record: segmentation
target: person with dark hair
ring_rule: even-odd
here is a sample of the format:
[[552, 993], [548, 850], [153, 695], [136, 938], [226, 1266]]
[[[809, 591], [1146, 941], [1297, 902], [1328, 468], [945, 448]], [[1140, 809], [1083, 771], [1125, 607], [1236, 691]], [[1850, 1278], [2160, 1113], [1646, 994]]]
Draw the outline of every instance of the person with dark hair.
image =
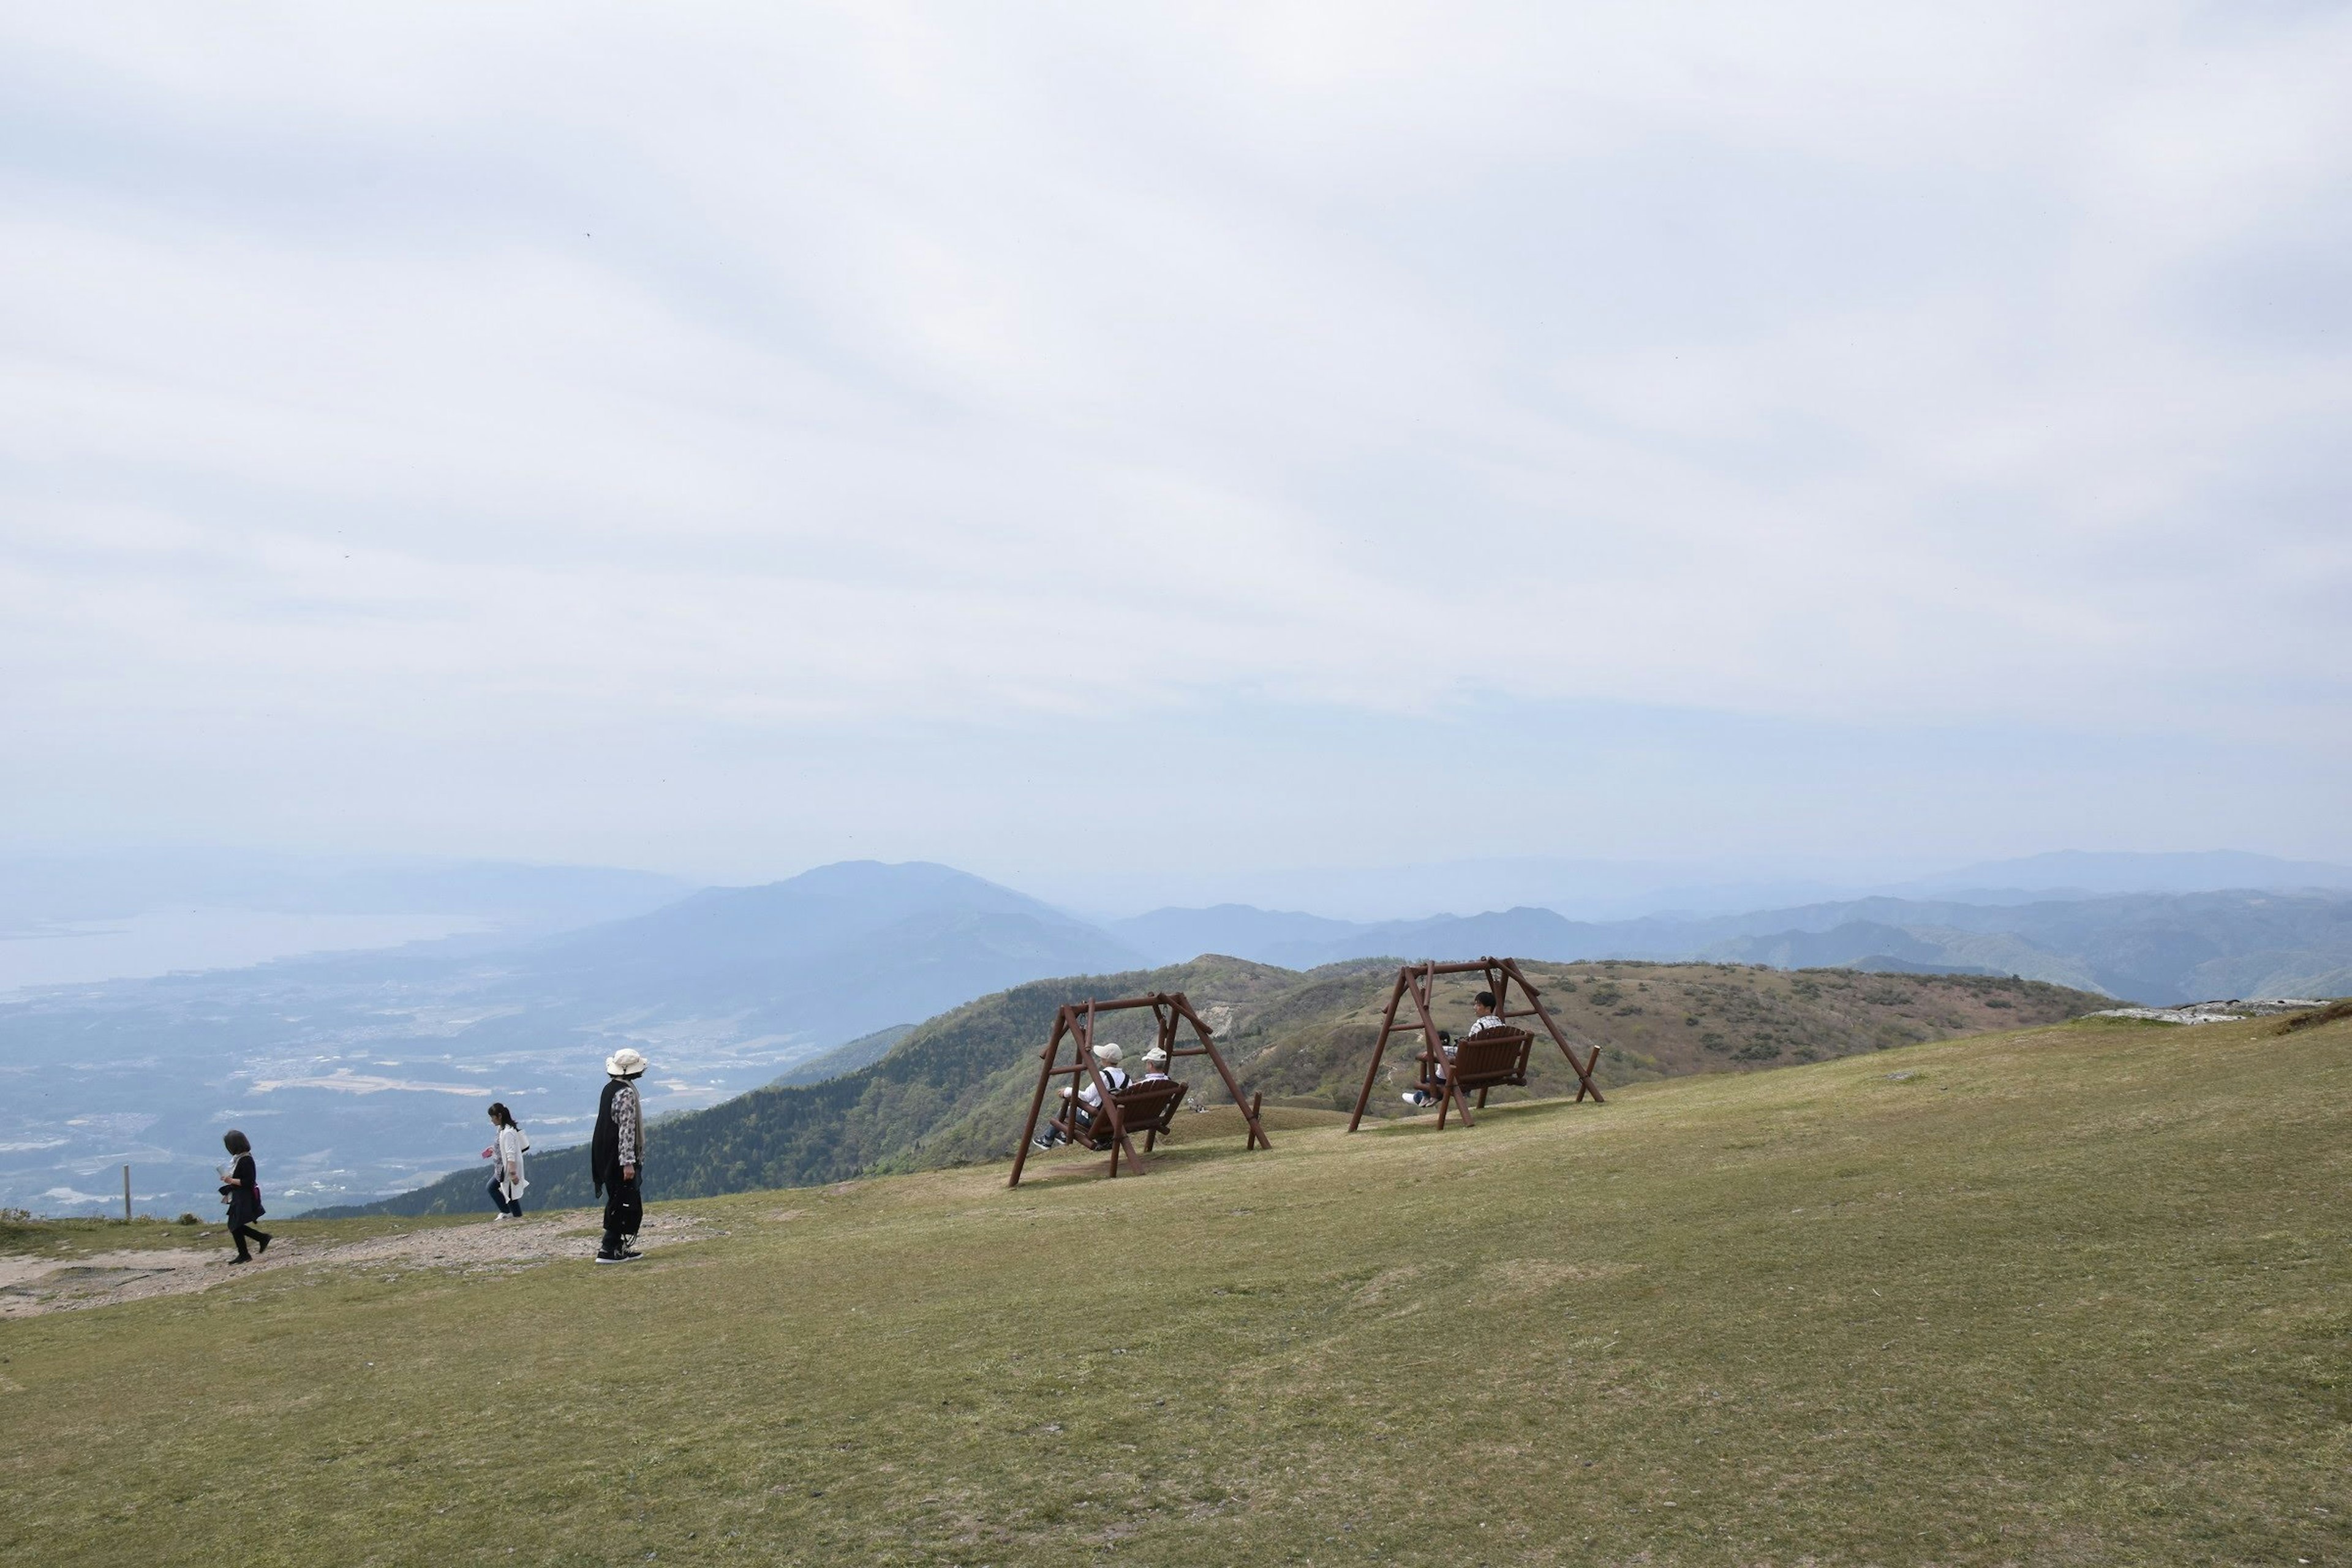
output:
[[266, 1214], [257, 1180], [257, 1168], [247, 1136], [234, 1128], [224, 1135], [224, 1147], [232, 1157], [232, 1164], [221, 1172], [222, 1183], [219, 1191], [226, 1205], [228, 1228], [237, 1249], [233, 1264], [252, 1262], [255, 1252], [248, 1249], [248, 1240], [259, 1252], [266, 1253], [273, 1237], [254, 1227], [253, 1222]]
[[494, 1128], [494, 1143], [483, 1152], [483, 1157], [494, 1161], [488, 1190], [498, 1211], [494, 1222], [521, 1217], [521, 1193], [529, 1184], [523, 1173], [523, 1155], [530, 1146], [508, 1107], [502, 1102], [493, 1102], [487, 1110]]
[[592, 1177], [596, 1190], [606, 1197], [603, 1240], [593, 1260], [599, 1264], [623, 1264], [641, 1256], [634, 1242], [642, 1222], [641, 1185], [645, 1148], [645, 1131], [641, 1100], [635, 1081], [648, 1068], [647, 1060], [635, 1049], [625, 1047], [607, 1059], [608, 1082], [603, 1091], [592, 1142]]
[[[1446, 1065], [1456, 1054], [1456, 1047], [1450, 1033], [1440, 1031], [1440, 1059], [1434, 1068], [1435, 1092], [1416, 1087], [1402, 1095], [1405, 1103], [1424, 1108], [1443, 1097], [1443, 1084], [1447, 1075]], [[1480, 990], [1473, 998], [1475, 1017], [1465, 1033], [1466, 1037], [1507, 1026], [1498, 1013], [1496, 997], [1492, 991]]]
[[1498, 1014], [1496, 998], [1493, 991], [1480, 990], [1473, 998], [1475, 1016], [1465, 1036], [1474, 1036], [1492, 1029], [1505, 1027], [1506, 1022]]

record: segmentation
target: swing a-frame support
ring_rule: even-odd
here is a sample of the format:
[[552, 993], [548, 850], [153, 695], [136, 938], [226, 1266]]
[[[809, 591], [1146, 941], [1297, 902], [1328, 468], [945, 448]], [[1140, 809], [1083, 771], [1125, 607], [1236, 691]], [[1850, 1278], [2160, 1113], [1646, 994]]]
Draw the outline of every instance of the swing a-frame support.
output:
[[[1171, 1058], [1206, 1057], [1243, 1115], [1248, 1132], [1246, 1149], [1270, 1148], [1255, 1100], [1244, 1099], [1237, 1080], [1214, 1044], [1213, 1033], [1182, 993], [1155, 993], [1148, 995], [1110, 1001], [1092, 1000], [1062, 1005], [1041, 1055], [1041, 1072], [1016, 1153], [1008, 1185], [1019, 1186], [1049, 1089], [1056, 1078], [1067, 1078], [1074, 1091], [1081, 1079], [1090, 1080], [1097, 1093], [1097, 1133], [1108, 1130], [1109, 1175], [1118, 1176], [1123, 1154], [1130, 1173], [1143, 1173], [1149, 1167], [1130, 1135], [1129, 1112], [1149, 1100], [1159, 1115], [1160, 1128], [1145, 1130], [1147, 1148], [1153, 1143], [1180, 1095], [1154, 1095], [1160, 1085], [1135, 1085], [1116, 1094], [1111, 1092], [1093, 1056], [1097, 1019], [1106, 1013], [1149, 1009], [1154, 1021], [1157, 1045]], [[1179, 1031], [1189, 1025], [1192, 1042], [1179, 1044]], [[1070, 1061], [1061, 1061], [1065, 1041], [1070, 1046]]]
[[[1592, 1077], [1600, 1051], [1595, 1044], [1580, 1056], [1513, 958], [1486, 957], [1474, 961], [1447, 963], [1426, 962], [1400, 968], [1383, 1016], [1381, 1031], [1347, 1130], [1356, 1131], [1365, 1114], [1391, 1037], [1418, 1034], [1422, 1039], [1418, 1057], [1423, 1086], [1439, 1093], [1439, 1127], [1444, 1127], [1449, 1111], [1457, 1111], [1465, 1127], [1473, 1124], [1467, 1089], [1475, 1089], [1478, 1108], [1484, 1110], [1489, 1089], [1502, 1083], [1524, 1083], [1531, 1034], [1516, 1024], [1517, 1019], [1538, 1019], [1580, 1080], [1576, 1100], [1603, 1101]], [[1452, 1064], [1444, 1055], [1434, 1012], [1434, 988], [1440, 976], [1482, 973], [1505, 1028], [1459, 1038]], [[1441, 1078], [1436, 1071], [1440, 1065], [1449, 1068]]]

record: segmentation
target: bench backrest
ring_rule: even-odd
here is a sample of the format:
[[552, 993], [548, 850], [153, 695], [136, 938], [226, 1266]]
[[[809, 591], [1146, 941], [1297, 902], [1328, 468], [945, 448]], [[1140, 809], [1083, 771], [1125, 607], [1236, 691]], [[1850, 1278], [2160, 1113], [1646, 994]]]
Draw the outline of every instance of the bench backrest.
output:
[[1126, 1130], [1131, 1135], [1150, 1131], [1169, 1131], [1174, 1114], [1190, 1087], [1184, 1082], [1171, 1079], [1135, 1084], [1115, 1095]]
[[1486, 1030], [1460, 1037], [1447, 1071], [1461, 1089], [1467, 1091], [1505, 1084], [1525, 1084], [1532, 1035], [1524, 1030], [1507, 1027]]
[[[1171, 1131], [1173, 1117], [1190, 1087], [1185, 1082], [1172, 1079], [1135, 1084], [1110, 1096], [1118, 1107], [1127, 1133], [1132, 1138], [1150, 1132]], [[1113, 1135], [1110, 1116], [1097, 1113], [1087, 1131], [1091, 1145], [1097, 1148], [1107, 1147]]]

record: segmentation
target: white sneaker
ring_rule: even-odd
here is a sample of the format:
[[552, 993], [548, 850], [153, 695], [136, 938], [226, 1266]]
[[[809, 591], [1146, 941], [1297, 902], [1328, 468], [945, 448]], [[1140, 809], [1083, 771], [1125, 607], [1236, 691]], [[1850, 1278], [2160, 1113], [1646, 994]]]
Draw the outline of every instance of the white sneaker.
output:
[[1431, 1102], [1430, 1097], [1417, 1089], [1404, 1092], [1401, 1097], [1403, 1102], [1417, 1108], [1424, 1107]]

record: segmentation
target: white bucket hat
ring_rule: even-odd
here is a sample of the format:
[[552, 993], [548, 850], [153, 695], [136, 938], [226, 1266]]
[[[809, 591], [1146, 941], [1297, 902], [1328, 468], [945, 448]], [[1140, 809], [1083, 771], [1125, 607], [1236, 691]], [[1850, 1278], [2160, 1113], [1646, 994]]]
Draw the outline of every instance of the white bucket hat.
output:
[[1164, 1063], [1170, 1059], [1170, 1053], [1165, 1049], [1156, 1045], [1145, 1052], [1142, 1059], [1148, 1063]]
[[1123, 1060], [1123, 1048], [1115, 1042], [1105, 1042], [1093, 1047], [1092, 1053], [1097, 1061], [1105, 1065], [1117, 1066]]
[[624, 1047], [607, 1058], [606, 1068], [609, 1076], [634, 1078], [641, 1075], [647, 1070], [649, 1064], [645, 1057], [635, 1048]]

